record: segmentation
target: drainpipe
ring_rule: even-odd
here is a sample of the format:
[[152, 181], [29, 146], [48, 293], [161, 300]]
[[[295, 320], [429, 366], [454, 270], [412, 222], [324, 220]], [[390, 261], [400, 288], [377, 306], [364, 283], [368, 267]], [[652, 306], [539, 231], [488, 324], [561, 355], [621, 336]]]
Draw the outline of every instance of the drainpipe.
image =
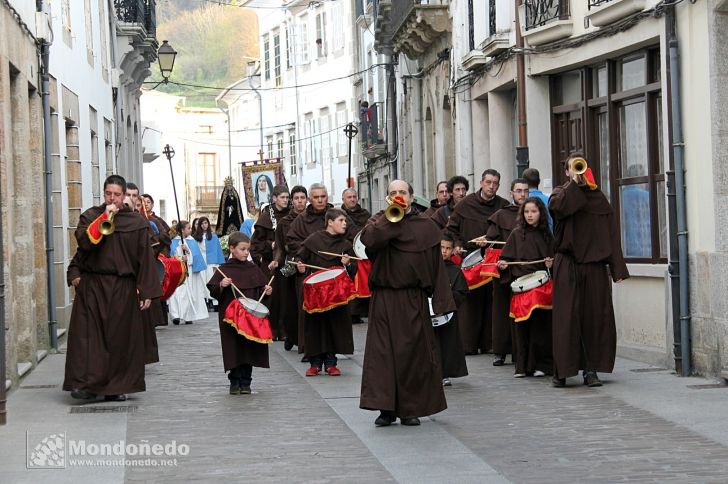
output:
[[41, 82], [44, 136], [44, 147], [45, 203], [45, 222], [46, 232], [45, 236], [46, 248], [47, 293], [47, 301], [48, 323], [51, 349], [58, 350], [58, 345], [55, 292], [55, 282], [53, 262], [54, 256], [53, 221], [51, 202], [52, 198], [52, 175], [51, 144], [52, 138], [49, 83], [49, 64], [50, 42], [44, 41], [41, 46], [41, 56], [42, 60], [41, 73]]
[[[5, 287], [4, 280], [4, 265], [5, 261], [4, 256], [3, 231], [2, 210], [0, 210], [0, 425], [6, 425], [6, 367], [5, 363], [6, 357], [6, 347], [5, 349], [6, 339], [5, 307], [4, 300], [5, 296], [4, 291]], [[2, 200], [1, 191], [0, 192], [0, 200]]]
[[392, 176], [390, 180], [398, 179], [397, 155], [398, 151], [397, 127], [397, 111], [396, 88], [396, 78], [394, 70], [394, 66], [397, 59], [396, 54], [387, 55], [387, 67], [386, 65], [387, 75], [387, 144]]
[[522, 0], [515, 0], [515, 20], [516, 48], [519, 50], [516, 56], [517, 72], [517, 83], [516, 87], [517, 91], [518, 143], [516, 155], [517, 177], [521, 177], [523, 172], [529, 165], [529, 153], [527, 133], [526, 95], [525, 56], [523, 52], [524, 42], [521, 33], [519, 7]]
[[[691, 322], [689, 292], [688, 230], [687, 225], [687, 212], [685, 190], [684, 144], [682, 130], [680, 86], [680, 70], [678, 44], [676, 33], [677, 23], [674, 5], [668, 9], [667, 15], [672, 118], [672, 145], [674, 161], [675, 212], [677, 228], [678, 262], [677, 270], [679, 285], [679, 319], [681, 376], [691, 376], [691, 347], [690, 330]], [[673, 324], [678, 323], [673, 316]]]

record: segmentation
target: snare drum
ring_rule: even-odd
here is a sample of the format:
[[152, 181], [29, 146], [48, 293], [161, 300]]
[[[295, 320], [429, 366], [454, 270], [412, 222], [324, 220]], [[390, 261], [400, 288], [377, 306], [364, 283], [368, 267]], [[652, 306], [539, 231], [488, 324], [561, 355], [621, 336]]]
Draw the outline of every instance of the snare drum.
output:
[[366, 247], [361, 240], [362, 230], [355, 235], [353, 242], [353, 250], [356, 256], [363, 259], [368, 259], [366, 252]]
[[513, 293], [521, 293], [535, 288], [545, 284], [550, 278], [547, 271], [539, 271], [520, 277], [511, 283], [511, 289]]
[[303, 308], [306, 312], [311, 313], [325, 312], [339, 306], [345, 305], [350, 301], [356, 297], [355, 292], [354, 284], [351, 279], [342, 267], [323, 270], [320, 270], [308, 276], [304, 280], [303, 296], [304, 294]]
[[484, 261], [481, 251], [479, 249], [467, 255], [463, 260], [461, 267], [467, 283], [470, 290], [478, 288], [488, 283], [492, 280], [492, 276], [481, 275], [482, 265]]
[[434, 311], [432, 305], [432, 298], [428, 298], [429, 309], [431, 317], [432, 325], [434, 327], [438, 327], [443, 325], [449, 322], [452, 318], [454, 313], [452, 312], [444, 314], [437, 315]]
[[188, 270], [186, 262], [182, 258], [176, 257], [167, 257], [160, 253], [157, 259], [163, 267], [163, 276], [161, 284], [162, 293], [161, 300], [165, 301], [170, 298], [177, 288], [184, 283], [188, 275]]
[[228, 306], [225, 312], [224, 321], [231, 325], [238, 333], [247, 339], [253, 341], [266, 344], [272, 342], [272, 333], [269, 322], [268, 317], [269, 312], [266, 306], [252, 299], [239, 298], [233, 300]]
[[553, 281], [551, 280], [547, 271], [537, 271], [537, 272], [523, 276], [515, 280], [511, 285], [513, 294], [511, 299], [510, 310], [510, 316], [516, 323], [528, 320], [535, 309], [552, 309], [552, 301]]

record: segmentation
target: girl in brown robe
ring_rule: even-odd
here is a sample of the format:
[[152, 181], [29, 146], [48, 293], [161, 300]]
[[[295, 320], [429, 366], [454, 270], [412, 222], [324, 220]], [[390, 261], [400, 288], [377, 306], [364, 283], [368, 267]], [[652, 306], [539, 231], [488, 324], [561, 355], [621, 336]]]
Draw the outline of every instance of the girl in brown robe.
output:
[[[342, 305], [322, 312], [305, 313], [304, 336], [306, 342], [304, 356], [309, 359], [310, 365], [305, 376], [315, 376], [325, 367], [326, 373], [333, 377], [342, 374], [337, 366], [337, 354], [353, 354], [354, 350], [352, 327], [347, 306]], [[348, 257], [353, 254], [353, 246], [346, 237], [347, 215], [340, 209], [329, 209], [324, 216], [326, 229], [314, 233], [305, 239], [298, 251], [298, 271], [302, 274], [308, 272], [303, 263], [326, 268], [340, 267], [343, 265], [349, 277], [353, 279], [357, 265]], [[321, 254], [320, 251], [347, 255], [342, 257]]]
[[[260, 269], [253, 263], [247, 260], [250, 248], [250, 239], [242, 232], [234, 232], [229, 236], [228, 243], [231, 255], [227, 262], [219, 267], [220, 271], [216, 272], [207, 284], [211, 296], [218, 300], [219, 306], [218, 314], [224, 369], [228, 374], [231, 395], [251, 393], [252, 367], [269, 368], [269, 357], [267, 344], [256, 342], [239, 335], [235, 328], [224, 320], [227, 307], [236, 297], [231, 287], [233, 283], [248, 298], [257, 300], [262, 292], [269, 296], [272, 292], [272, 287], [268, 285], [266, 279]], [[220, 272], [225, 273], [224, 279]]]
[[[549, 228], [546, 207], [540, 199], [531, 196], [518, 210], [517, 225], [511, 233], [503, 249], [498, 266], [501, 273], [500, 284], [509, 285], [517, 278], [541, 270], [551, 269], [554, 254], [553, 237]], [[533, 310], [528, 319], [514, 323], [515, 327], [516, 365], [514, 377], [523, 377], [527, 375], [542, 376], [552, 373], [553, 360], [552, 351], [552, 323], [551, 310], [541, 308]], [[506, 265], [506, 261], [528, 261], [546, 259], [546, 262], [524, 265]]]

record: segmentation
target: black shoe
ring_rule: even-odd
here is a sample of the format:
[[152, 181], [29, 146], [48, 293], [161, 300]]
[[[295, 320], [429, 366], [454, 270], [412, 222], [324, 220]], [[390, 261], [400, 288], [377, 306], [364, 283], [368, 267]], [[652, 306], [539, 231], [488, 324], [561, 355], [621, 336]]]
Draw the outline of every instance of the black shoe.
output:
[[250, 394], [252, 393], [251, 388], [250, 386], [242, 386], [241, 385], [239, 394]]
[[175, 325], [179, 325], [180, 323], [180, 319], [178, 318], [174, 318], [173, 320], [173, 324]]
[[504, 355], [496, 355], [495, 359], [493, 361], [493, 366], [502, 366], [505, 364], [505, 360], [506, 356]]
[[397, 418], [390, 412], [385, 411], [381, 411], [379, 417], [375, 421], [375, 426], [379, 427], [388, 426], [392, 424]]
[[350, 319], [352, 320], [352, 324], [362, 324], [363, 322], [363, 320], [358, 316], [354, 316]]
[[71, 393], [71, 397], [75, 399], [88, 400], [96, 398], [96, 394], [94, 394], [84, 390], [72, 390]]
[[558, 378], [554, 376], [553, 378], [552, 376], [552, 386], [558, 388], [564, 388], [566, 385], [566, 379], [564, 378]]
[[599, 379], [596, 372], [590, 371], [584, 375], [584, 385], [588, 386], [589, 387], [598, 387], [602, 386], [602, 382]]
[[240, 387], [238, 382], [231, 382], [229, 392], [230, 395], [239, 395], [241, 392], [241, 387]]
[[194, 323], [192, 322], [194, 321], [191, 321], [185, 320], [185, 324], [189, 325]]
[[119, 394], [117, 395], [106, 395], [104, 398], [105, 401], [120, 402], [122, 402], [127, 400], [127, 396], [124, 394]]
[[294, 345], [293, 344], [290, 340], [286, 339], [284, 345], [284, 350], [287, 351], [291, 351]]
[[418, 417], [402, 417], [400, 420], [402, 425], [409, 426], [418, 426], [420, 425], [420, 421]]
[[308, 361], [309, 363], [309, 358], [305, 356], [303, 356], [301, 360], [301, 362], [307, 363]]

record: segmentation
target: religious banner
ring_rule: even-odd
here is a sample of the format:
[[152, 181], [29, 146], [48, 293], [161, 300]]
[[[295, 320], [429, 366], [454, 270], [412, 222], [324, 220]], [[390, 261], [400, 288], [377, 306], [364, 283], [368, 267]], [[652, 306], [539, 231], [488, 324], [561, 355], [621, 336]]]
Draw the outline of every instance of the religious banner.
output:
[[244, 163], [242, 166], [242, 176], [247, 208], [248, 213], [252, 213], [267, 204], [271, 203], [273, 189], [275, 185], [286, 183], [285, 175], [279, 158], [275, 161], [265, 162]]

